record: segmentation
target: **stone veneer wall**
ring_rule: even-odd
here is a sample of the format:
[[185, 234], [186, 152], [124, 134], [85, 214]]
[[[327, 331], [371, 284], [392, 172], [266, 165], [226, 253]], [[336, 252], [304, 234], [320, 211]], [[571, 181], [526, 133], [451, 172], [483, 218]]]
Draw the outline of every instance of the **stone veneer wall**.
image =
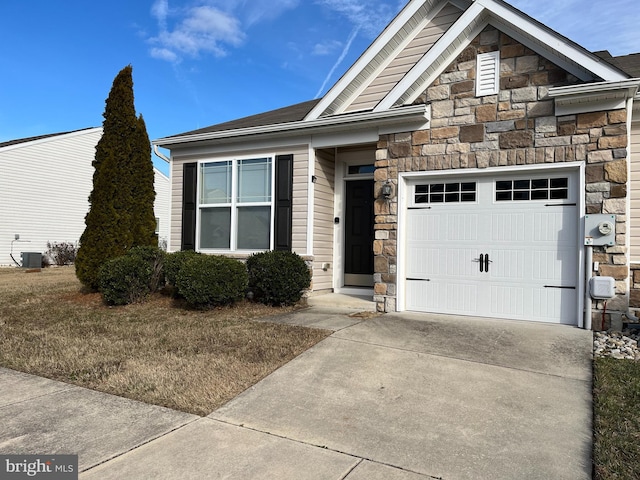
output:
[[[386, 200], [379, 195], [381, 187], [388, 179], [397, 187], [398, 174], [402, 172], [544, 164], [579, 161], [586, 161], [586, 214], [607, 213], [616, 215], [616, 245], [611, 247], [594, 247], [594, 261], [600, 261], [599, 275], [615, 277], [617, 297], [608, 303], [607, 310], [626, 311], [628, 266], [626, 252], [627, 110], [606, 111], [555, 117], [554, 101], [548, 97], [549, 87], [579, 83], [577, 79], [493, 27], [487, 27], [434, 83], [420, 101], [430, 103], [432, 115], [429, 130], [393, 134], [380, 137], [376, 154], [375, 191], [374, 293], [378, 311], [392, 311], [396, 310], [397, 274], [397, 196]], [[500, 90], [497, 95], [475, 97], [476, 54], [500, 49], [501, 59]], [[599, 318], [600, 303], [594, 303], [593, 319]]]

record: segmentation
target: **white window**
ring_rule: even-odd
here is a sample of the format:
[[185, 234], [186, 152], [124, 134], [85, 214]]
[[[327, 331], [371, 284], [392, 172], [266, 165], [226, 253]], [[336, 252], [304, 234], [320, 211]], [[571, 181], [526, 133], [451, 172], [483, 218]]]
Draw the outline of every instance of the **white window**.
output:
[[478, 54], [477, 61], [476, 96], [484, 96], [497, 94], [499, 90], [500, 72], [500, 51], [495, 51], [481, 54]]
[[273, 173], [273, 158], [269, 157], [253, 158], [201, 162], [199, 167], [198, 250], [227, 251], [258, 251], [272, 249], [272, 239], [273, 211], [272, 205]]

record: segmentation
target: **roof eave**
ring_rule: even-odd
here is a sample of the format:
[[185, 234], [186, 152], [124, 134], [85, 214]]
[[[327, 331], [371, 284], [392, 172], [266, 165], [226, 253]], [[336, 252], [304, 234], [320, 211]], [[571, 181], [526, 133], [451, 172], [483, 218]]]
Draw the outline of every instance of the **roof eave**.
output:
[[428, 105], [420, 104], [378, 112], [366, 111], [327, 117], [311, 120], [268, 125], [264, 126], [180, 136], [176, 137], [167, 137], [153, 140], [151, 144], [167, 148], [172, 146], [195, 142], [219, 142], [232, 141], [244, 137], [256, 137], [267, 138], [289, 136], [294, 133], [306, 134], [325, 133], [337, 130], [365, 128], [372, 126], [382, 127], [409, 121], [428, 121]]

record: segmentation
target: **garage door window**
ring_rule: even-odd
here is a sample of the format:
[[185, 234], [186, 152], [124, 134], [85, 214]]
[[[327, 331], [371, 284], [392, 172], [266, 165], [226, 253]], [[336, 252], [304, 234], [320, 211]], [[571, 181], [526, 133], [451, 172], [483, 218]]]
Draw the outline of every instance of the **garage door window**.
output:
[[496, 201], [518, 201], [541, 200], [559, 200], [568, 198], [568, 178], [562, 177], [560, 178], [547, 178], [516, 180], [503, 180], [495, 182], [496, 191], [495, 196]]
[[476, 182], [464, 182], [462, 183], [441, 183], [421, 184], [415, 186], [414, 205], [424, 204], [447, 203], [476, 202]]

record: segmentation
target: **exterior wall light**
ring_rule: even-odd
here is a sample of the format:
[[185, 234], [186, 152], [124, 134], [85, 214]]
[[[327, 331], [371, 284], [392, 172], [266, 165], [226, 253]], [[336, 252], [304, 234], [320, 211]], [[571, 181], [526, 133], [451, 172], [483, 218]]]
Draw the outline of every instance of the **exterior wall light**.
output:
[[384, 198], [389, 199], [392, 195], [392, 184], [387, 180], [383, 185], [381, 191], [382, 194]]

